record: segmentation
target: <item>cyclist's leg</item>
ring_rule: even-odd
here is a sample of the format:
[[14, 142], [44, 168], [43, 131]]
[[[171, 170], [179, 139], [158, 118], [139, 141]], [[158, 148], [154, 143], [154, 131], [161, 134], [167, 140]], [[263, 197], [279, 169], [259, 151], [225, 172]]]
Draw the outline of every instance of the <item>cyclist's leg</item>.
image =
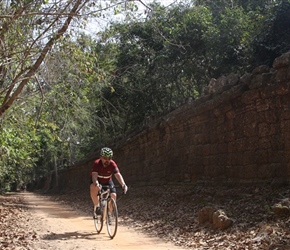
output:
[[113, 198], [116, 202], [117, 194], [116, 193], [112, 193], [111, 191], [111, 198]]
[[99, 192], [99, 188], [95, 188], [97, 187], [91, 182], [90, 187], [90, 192], [91, 198], [94, 204], [94, 216], [93, 214], [94, 223], [97, 233], [100, 233], [103, 227], [103, 218], [99, 205], [99, 198], [98, 194]]
[[99, 188], [95, 185], [92, 183], [90, 185], [90, 194], [92, 201], [94, 205], [94, 209], [99, 205], [99, 201], [98, 196]]
[[[112, 180], [110, 180], [109, 183], [110, 186], [112, 186], [114, 187], [110, 189], [110, 194], [111, 198], [115, 200], [115, 202], [117, 198], [116, 187], [115, 189], [114, 184]], [[109, 204], [109, 210], [111, 213], [112, 209], [112, 205], [110, 204]]]

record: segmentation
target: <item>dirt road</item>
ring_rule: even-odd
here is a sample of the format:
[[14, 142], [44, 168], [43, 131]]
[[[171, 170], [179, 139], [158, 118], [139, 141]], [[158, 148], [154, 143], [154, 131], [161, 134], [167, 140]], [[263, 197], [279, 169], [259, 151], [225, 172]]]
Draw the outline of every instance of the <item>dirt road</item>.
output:
[[168, 242], [164, 242], [157, 238], [152, 238], [135, 231], [126, 227], [119, 225], [117, 234], [113, 240], [110, 239], [105, 228], [103, 230], [100, 234], [97, 234], [95, 230], [92, 218], [85, 213], [78, 211], [76, 211], [64, 204], [57, 203], [50, 200], [46, 197], [29, 192], [18, 194], [23, 195], [26, 202], [28, 210], [33, 218], [32, 221], [35, 230], [40, 237], [39, 241], [35, 242], [34, 249], [69, 250], [73, 250], [77, 249], [86, 250], [138, 250], [181, 250], [182, 248], [175, 246]]

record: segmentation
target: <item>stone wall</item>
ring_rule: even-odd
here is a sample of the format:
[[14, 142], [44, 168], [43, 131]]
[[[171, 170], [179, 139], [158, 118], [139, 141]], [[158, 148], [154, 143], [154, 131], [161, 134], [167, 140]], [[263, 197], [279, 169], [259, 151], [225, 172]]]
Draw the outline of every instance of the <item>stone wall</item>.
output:
[[[268, 181], [277, 178], [288, 180], [290, 175], [290, 57], [290, 52], [276, 59], [271, 69], [263, 65], [257, 68], [250, 74], [246, 74], [241, 77], [234, 74], [211, 80], [203, 96], [184, 105], [170, 113], [156, 120], [153, 125], [145, 129], [140, 133], [110, 146], [114, 149], [115, 159], [118, 163], [127, 183], [131, 185], [175, 182], [216, 181], [231, 181], [235, 182]], [[60, 174], [69, 186], [78, 186], [87, 181], [89, 171], [93, 158], [86, 162]]]
[[258, 67], [250, 74], [246, 74], [242, 77], [232, 74], [226, 77], [211, 81], [205, 95], [197, 100], [188, 103], [158, 120], [154, 126], [145, 130], [141, 133], [120, 143], [116, 148], [116, 158], [128, 182], [162, 182], [208, 180], [245, 181], [270, 180], [276, 178], [289, 178], [290, 168], [290, 73], [290, 52], [276, 59], [271, 69], [265, 66]]

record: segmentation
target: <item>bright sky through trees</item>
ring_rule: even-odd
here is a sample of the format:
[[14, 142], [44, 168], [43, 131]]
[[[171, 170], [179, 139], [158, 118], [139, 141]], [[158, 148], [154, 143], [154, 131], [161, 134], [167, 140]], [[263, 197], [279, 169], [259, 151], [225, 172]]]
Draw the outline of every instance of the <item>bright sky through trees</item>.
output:
[[[110, 22], [115, 21], [121, 21], [124, 19], [125, 15], [124, 13], [116, 15], [113, 14], [114, 10], [113, 8], [109, 9], [108, 9], [107, 13], [101, 17], [96, 18], [92, 19], [89, 20], [87, 28], [86, 27], [85, 32], [91, 35], [106, 28], [109, 24]], [[145, 12], [146, 6], [150, 6], [148, 5], [154, 1], [155, 0], [140, 0], [142, 1], [135, 0], [135, 4], [137, 5], [138, 9], [137, 13], [136, 11], [136, 16], [139, 15], [143, 16], [142, 15], [146, 16]], [[182, 0], [157, 0], [155, 1], [159, 3], [165, 7], [169, 7], [170, 5], [179, 3]]]

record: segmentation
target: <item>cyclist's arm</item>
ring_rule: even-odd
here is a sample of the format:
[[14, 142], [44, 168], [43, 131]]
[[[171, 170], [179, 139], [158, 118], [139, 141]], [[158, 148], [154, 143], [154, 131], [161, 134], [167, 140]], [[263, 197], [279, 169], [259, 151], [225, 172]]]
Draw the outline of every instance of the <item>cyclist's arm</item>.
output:
[[92, 181], [96, 186], [99, 185], [98, 180], [98, 173], [96, 172], [92, 172]]
[[117, 172], [119, 173], [115, 173], [114, 175], [118, 181], [121, 186], [124, 187], [122, 186], [126, 185], [124, 180], [121, 174], [122, 173]]

